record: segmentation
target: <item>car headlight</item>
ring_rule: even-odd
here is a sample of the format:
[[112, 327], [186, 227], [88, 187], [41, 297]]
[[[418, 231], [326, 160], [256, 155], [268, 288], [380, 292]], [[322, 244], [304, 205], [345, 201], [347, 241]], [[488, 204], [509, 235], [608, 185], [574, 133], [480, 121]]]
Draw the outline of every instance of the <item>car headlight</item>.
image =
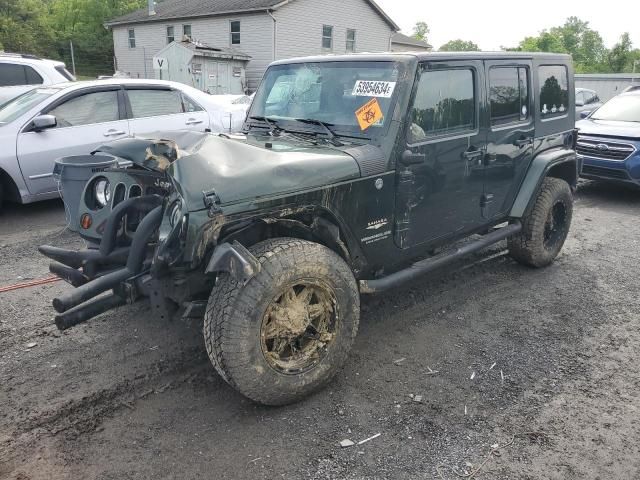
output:
[[95, 182], [94, 187], [94, 192], [95, 198], [97, 202], [100, 207], [104, 207], [110, 203], [111, 199], [111, 193], [110, 182], [105, 178], [100, 178]]

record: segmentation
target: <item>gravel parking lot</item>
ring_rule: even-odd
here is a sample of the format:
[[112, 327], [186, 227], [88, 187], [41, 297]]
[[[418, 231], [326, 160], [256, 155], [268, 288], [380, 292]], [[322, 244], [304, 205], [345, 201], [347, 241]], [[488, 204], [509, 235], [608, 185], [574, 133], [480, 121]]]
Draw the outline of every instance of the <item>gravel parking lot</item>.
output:
[[[51, 298], [68, 287], [61, 282], [0, 294], [0, 479], [147, 479], [170, 478], [454, 479], [466, 474], [489, 479], [640, 479], [640, 301], [638, 281], [640, 258], [640, 193], [584, 182], [577, 193], [573, 228], [562, 254], [551, 268], [536, 271], [517, 265], [496, 246], [475, 256], [473, 264], [463, 263], [398, 291], [364, 299], [361, 330], [349, 362], [329, 388], [296, 405], [280, 408], [258, 407], [240, 396], [217, 376], [208, 361], [198, 324], [158, 322], [142, 304], [119, 309], [62, 334], [52, 323]], [[77, 237], [64, 231], [64, 210], [60, 201], [8, 208], [0, 217], [0, 286], [47, 276], [47, 260], [35, 251], [39, 243], [79, 247]], [[382, 434], [363, 444], [341, 449], [340, 440], [358, 441]]]

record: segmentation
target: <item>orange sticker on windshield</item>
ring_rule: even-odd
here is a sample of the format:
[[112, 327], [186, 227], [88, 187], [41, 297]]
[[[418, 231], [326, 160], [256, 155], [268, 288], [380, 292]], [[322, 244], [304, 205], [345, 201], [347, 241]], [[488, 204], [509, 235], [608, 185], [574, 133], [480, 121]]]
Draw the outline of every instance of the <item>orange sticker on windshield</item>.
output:
[[372, 125], [375, 124], [384, 118], [382, 111], [377, 98], [373, 98], [357, 110], [356, 110], [355, 114], [361, 129], [363, 131], [367, 129]]

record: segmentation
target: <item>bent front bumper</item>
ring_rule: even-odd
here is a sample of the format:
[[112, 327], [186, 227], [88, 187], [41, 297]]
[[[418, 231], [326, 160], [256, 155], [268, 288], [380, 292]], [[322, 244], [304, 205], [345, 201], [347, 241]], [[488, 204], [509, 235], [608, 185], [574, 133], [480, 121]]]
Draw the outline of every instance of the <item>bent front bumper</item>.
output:
[[[38, 248], [41, 253], [53, 260], [50, 266], [50, 271], [77, 288], [65, 294], [53, 299], [53, 307], [59, 313], [54, 320], [60, 330], [67, 329], [115, 307], [136, 301], [140, 295], [148, 295], [151, 278], [149, 274], [153, 258], [150, 254], [149, 245], [154, 239], [163, 219], [162, 197], [152, 195], [130, 199], [118, 205], [109, 217], [99, 249], [88, 249], [77, 251], [67, 250], [46, 245]], [[128, 213], [147, 213], [138, 226], [129, 245], [120, 246], [118, 233], [123, 219]], [[112, 295], [94, 299], [109, 290], [113, 290]]]

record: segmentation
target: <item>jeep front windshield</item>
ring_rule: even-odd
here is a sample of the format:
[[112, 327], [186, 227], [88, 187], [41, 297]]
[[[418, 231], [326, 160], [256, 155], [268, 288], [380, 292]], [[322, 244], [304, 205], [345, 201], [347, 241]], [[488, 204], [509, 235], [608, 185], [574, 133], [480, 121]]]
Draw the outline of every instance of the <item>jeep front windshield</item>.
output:
[[393, 105], [395, 101], [400, 73], [400, 65], [394, 62], [335, 61], [333, 62], [317, 62], [277, 65], [269, 68], [257, 92], [248, 117], [251, 126], [251, 119], [263, 118], [276, 122], [279, 128], [295, 131], [313, 129], [321, 133], [325, 130], [309, 121], [325, 122], [337, 135], [363, 137], [372, 137], [383, 133], [390, 120]]

